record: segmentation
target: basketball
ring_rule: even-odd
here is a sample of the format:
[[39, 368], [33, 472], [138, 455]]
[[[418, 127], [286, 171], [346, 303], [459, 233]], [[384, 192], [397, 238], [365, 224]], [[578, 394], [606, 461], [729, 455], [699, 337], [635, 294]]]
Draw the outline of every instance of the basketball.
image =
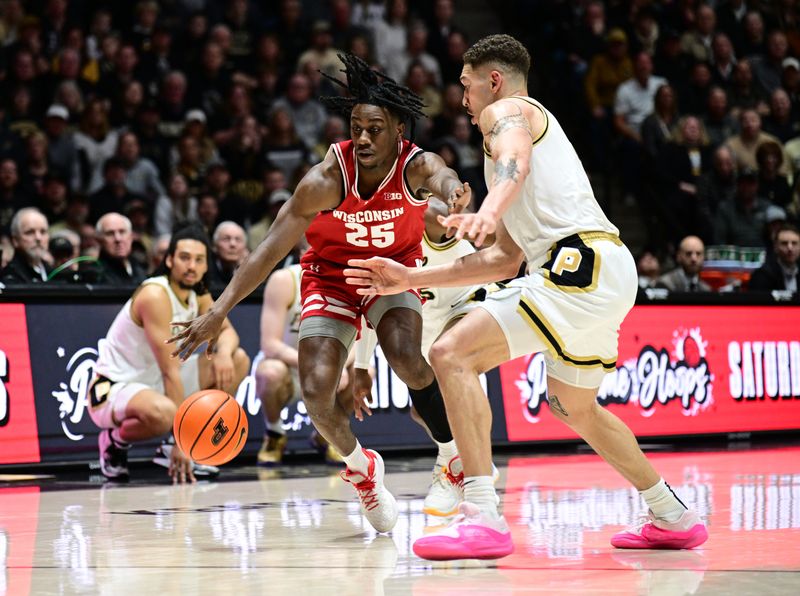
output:
[[181, 405], [176, 414], [173, 426], [175, 440], [180, 449], [196, 463], [210, 465], [219, 465], [229, 462], [241, 451], [246, 442], [248, 431], [248, 422], [245, 412], [233, 397], [221, 390], [205, 390], [190, 395]]

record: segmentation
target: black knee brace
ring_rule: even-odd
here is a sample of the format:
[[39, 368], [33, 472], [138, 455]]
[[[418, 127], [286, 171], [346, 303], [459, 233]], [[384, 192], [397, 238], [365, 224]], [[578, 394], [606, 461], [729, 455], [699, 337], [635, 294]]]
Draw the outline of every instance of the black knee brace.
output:
[[409, 388], [409, 392], [411, 396], [414, 406], [422, 419], [424, 421], [435, 441], [441, 443], [445, 443], [453, 440], [453, 438], [448, 421], [445, 406], [442, 395], [436, 380], [434, 380], [429, 386], [422, 389], [416, 390]]

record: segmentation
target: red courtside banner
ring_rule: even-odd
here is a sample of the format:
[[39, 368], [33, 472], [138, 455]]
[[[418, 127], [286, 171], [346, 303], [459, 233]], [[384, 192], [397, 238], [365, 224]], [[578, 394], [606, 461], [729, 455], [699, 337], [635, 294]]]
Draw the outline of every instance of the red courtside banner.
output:
[[[607, 374], [598, 396], [598, 402], [623, 419], [638, 436], [673, 435], [800, 429], [800, 308], [788, 306], [671, 306], [644, 305], [635, 307], [621, 326], [617, 371]], [[549, 414], [546, 402], [546, 375], [543, 355], [536, 354], [505, 363], [500, 369], [506, 422], [509, 441], [557, 440], [575, 438], [576, 434]]]
[[40, 458], [38, 438], [38, 432], [33, 390], [25, 306], [21, 304], [0, 304], [0, 464], [38, 462]]

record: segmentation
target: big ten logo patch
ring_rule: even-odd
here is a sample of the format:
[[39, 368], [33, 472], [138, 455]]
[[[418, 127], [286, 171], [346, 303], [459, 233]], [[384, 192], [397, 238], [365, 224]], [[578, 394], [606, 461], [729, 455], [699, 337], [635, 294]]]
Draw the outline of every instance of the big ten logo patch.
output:
[[10, 402], [8, 392], [6, 385], [9, 381], [9, 368], [7, 356], [4, 351], [0, 350], [0, 427], [4, 426], [8, 423], [10, 416]]

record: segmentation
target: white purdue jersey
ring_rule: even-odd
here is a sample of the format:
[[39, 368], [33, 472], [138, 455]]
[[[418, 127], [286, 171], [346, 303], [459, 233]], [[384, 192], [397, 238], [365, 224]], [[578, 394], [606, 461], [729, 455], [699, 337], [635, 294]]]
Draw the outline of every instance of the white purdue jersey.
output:
[[[422, 307], [424, 326], [430, 321], [447, 318], [452, 308], [470, 297], [480, 286], [469, 286], [467, 287], [448, 287], [424, 289], [420, 290], [421, 295], [426, 299]], [[437, 243], [424, 234], [422, 243], [423, 261], [423, 266], [436, 266], [451, 263], [459, 258], [477, 252], [470, 242], [453, 238], [443, 243]]]
[[[125, 304], [112, 323], [106, 337], [98, 341], [98, 357], [94, 371], [114, 382], [136, 382], [155, 387], [161, 384], [162, 374], [143, 328], [135, 323], [131, 316], [132, 297]], [[178, 322], [189, 321], [198, 316], [198, 308], [197, 297], [194, 291], [190, 291], [186, 305], [175, 295], [166, 276], [147, 278], [141, 285], [157, 285], [164, 288], [170, 300], [172, 312], [170, 320]], [[175, 333], [180, 331], [180, 327], [173, 327], [171, 331]]]
[[[530, 270], [541, 265], [545, 261], [547, 252], [556, 241], [579, 232], [600, 231], [618, 235], [618, 230], [606, 217], [596, 200], [589, 181], [581, 162], [574, 149], [555, 117], [540, 104], [529, 97], [513, 96], [517, 100], [526, 102], [541, 110], [545, 118], [545, 129], [534, 142], [530, 162], [530, 172], [525, 181], [520, 195], [511, 205], [502, 217], [503, 222], [511, 237], [524, 253]], [[496, 165], [487, 153], [484, 163], [484, 175], [489, 189]]]
[[300, 264], [294, 264], [286, 268], [292, 276], [294, 286], [293, 295], [293, 300], [287, 311], [286, 320], [286, 324], [284, 332], [283, 341], [287, 346], [297, 349], [299, 342], [299, 332], [301, 313], [302, 309], [301, 304], [301, 295], [300, 291], [301, 283], [302, 268]]

